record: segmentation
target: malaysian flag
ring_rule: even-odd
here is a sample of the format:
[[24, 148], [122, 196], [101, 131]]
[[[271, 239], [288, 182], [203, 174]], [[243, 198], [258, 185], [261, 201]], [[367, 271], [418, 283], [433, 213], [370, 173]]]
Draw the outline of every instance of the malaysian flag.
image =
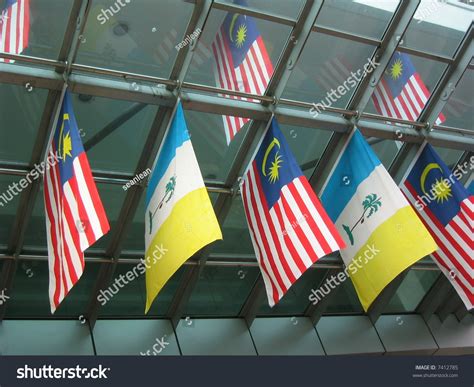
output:
[[[395, 52], [388, 65], [383, 76], [379, 82], [372, 95], [372, 100], [378, 113], [384, 116], [407, 120], [416, 121], [423, 109], [430, 95], [428, 90], [420, 76], [416, 71], [410, 59], [409, 55], [399, 52]], [[444, 115], [440, 114], [434, 124], [440, 125], [445, 119]]]
[[462, 176], [460, 169], [452, 172], [436, 153], [431, 145], [426, 143], [421, 148], [401, 184], [401, 188], [410, 202], [416, 209], [420, 218], [435, 240], [439, 248], [432, 255], [440, 269], [452, 283], [468, 310], [473, 308], [474, 302], [474, 197], [457, 179]]
[[[228, 13], [211, 46], [216, 62], [214, 73], [218, 87], [225, 89], [260, 95], [264, 94], [273, 72], [273, 67], [264, 43], [253, 18], [244, 15]], [[223, 116], [226, 139], [228, 145], [237, 133], [249, 119], [239, 117]], [[246, 2], [242, 0], [233, 2], [241, 6], [247, 6]], [[242, 100], [248, 100], [242, 97], [232, 96], [231, 98]]]
[[[30, 24], [29, 26], [29, 0], [6, 0], [5, 6], [0, 5], [0, 52], [15, 54], [20, 54], [28, 45]], [[14, 61], [12, 60], [0, 58], [0, 62], [13, 63]]]
[[84, 268], [84, 251], [102, 236], [109, 231], [109, 224], [94, 181], [86, 154], [84, 150], [71, 102], [71, 96], [66, 92], [58, 121], [52, 141], [47, 154], [47, 159], [58, 160], [51, 167], [47, 168], [44, 178], [44, 200], [46, 215], [46, 228], [48, 244], [49, 272], [49, 291], [51, 310], [53, 314], [58, 306], [82, 275]]
[[241, 185], [241, 193], [252, 242], [263, 277], [270, 307], [275, 305], [285, 294], [294, 282], [318, 259], [334, 251], [344, 248], [345, 244], [296, 162], [280, 129], [277, 122], [274, 118], [263, 140], [256, 155], [243, 177]]

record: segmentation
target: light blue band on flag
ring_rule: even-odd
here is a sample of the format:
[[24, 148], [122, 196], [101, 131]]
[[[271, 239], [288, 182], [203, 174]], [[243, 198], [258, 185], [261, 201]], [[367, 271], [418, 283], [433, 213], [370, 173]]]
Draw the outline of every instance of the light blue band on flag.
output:
[[370, 146], [365, 140], [362, 134], [356, 129], [341, 157], [321, 197], [321, 201], [330, 218], [335, 222], [352, 197], [353, 197], [360, 183], [364, 181], [380, 163]]
[[147, 191], [146, 200], [146, 207], [147, 207], [156, 188], [162, 178], [167, 170], [171, 161], [176, 157], [176, 149], [180, 147], [184, 142], [190, 140], [189, 134], [187, 128], [181, 103], [179, 103], [174, 117], [168, 133], [166, 137], [150, 180]]

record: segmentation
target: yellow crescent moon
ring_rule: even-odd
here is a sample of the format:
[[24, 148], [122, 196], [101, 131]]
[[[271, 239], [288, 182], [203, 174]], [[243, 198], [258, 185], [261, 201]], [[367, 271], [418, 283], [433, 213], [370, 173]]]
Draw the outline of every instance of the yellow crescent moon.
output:
[[236, 21], [239, 16], [239, 14], [234, 14], [234, 15], [231, 21], [229, 29], [229, 33], [230, 41], [233, 42], [233, 31], [234, 25]]
[[426, 195], [427, 193], [424, 187], [427, 176], [430, 171], [434, 169], [438, 169], [442, 171], [442, 168], [436, 163], [429, 163], [425, 168], [422, 173], [420, 179], [420, 185], [422, 190]]
[[262, 170], [263, 176], [267, 176], [265, 169], [266, 164], [269, 153], [270, 153], [274, 146], [278, 146], [278, 148], [280, 148], [280, 144], [277, 138], [273, 138], [272, 142], [268, 146], [264, 156], [262, 166]]
[[59, 151], [62, 157], [62, 147], [61, 147], [64, 141], [63, 136], [63, 132], [66, 120], [69, 120], [69, 114], [65, 113], [63, 115], [63, 119], [62, 124], [60, 130], [58, 145], [58, 150], [56, 151]]

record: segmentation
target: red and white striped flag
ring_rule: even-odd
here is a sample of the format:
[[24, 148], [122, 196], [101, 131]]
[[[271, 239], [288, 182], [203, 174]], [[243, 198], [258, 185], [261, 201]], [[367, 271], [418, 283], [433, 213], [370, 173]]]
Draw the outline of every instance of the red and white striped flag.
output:
[[292, 285], [310, 266], [320, 258], [332, 252], [344, 248], [345, 244], [295, 160], [283, 135], [274, 119], [246, 173], [244, 174], [241, 186], [241, 193], [252, 242], [265, 284], [269, 305], [273, 306], [281, 299]]
[[[264, 94], [273, 72], [273, 67], [262, 37], [258, 31], [255, 22], [251, 16], [229, 13], [226, 17], [211, 46], [215, 58], [216, 64], [214, 71], [217, 86], [224, 89], [260, 95]], [[247, 118], [228, 116], [223, 116], [226, 139], [228, 145], [237, 133], [250, 119]], [[248, 100], [248, 98], [223, 95], [227, 97], [239, 100]], [[239, 0], [236, 4], [245, 5], [244, 1]]]
[[[412, 121], [416, 121], [426, 104], [430, 96], [430, 93], [419, 74], [415, 69], [408, 54], [395, 52], [391, 59], [383, 76], [379, 82], [372, 95], [372, 100], [378, 113], [384, 116]], [[440, 114], [436, 120], [435, 124], [439, 125], [446, 120], [444, 115]]]
[[86, 154], [84, 150], [72, 106], [70, 94], [66, 92], [55, 132], [45, 160], [46, 171], [44, 178], [44, 200], [46, 215], [46, 227], [48, 246], [49, 274], [49, 291], [51, 310], [52, 314], [82, 275], [85, 265], [83, 252], [109, 231], [109, 224], [94, 181]]
[[[456, 290], [469, 311], [474, 307], [474, 197], [459, 181], [463, 174], [461, 167], [452, 173], [430, 144], [425, 143], [420, 149], [401, 184], [401, 188], [407, 198], [416, 210], [420, 218], [435, 240], [439, 248], [432, 255], [435, 261]], [[474, 166], [472, 157], [463, 167], [465, 171]]]
[[[29, 4], [29, 0], [6, 0], [5, 8], [0, 6], [0, 52], [3, 52], [13, 54], [21, 54], [24, 49], [28, 46], [30, 25], [29, 18], [30, 13]], [[12, 60], [0, 58], [0, 62], [13, 63], [14, 61]]]

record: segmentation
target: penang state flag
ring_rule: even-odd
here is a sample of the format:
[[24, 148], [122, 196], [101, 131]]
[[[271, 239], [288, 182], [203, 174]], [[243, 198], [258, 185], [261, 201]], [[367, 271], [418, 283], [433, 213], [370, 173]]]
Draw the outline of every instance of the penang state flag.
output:
[[109, 231], [109, 224], [93, 178], [86, 154], [84, 150], [72, 106], [70, 93], [66, 92], [53, 138], [45, 161], [57, 157], [58, 163], [47, 169], [44, 175], [44, 202], [46, 214], [46, 225], [48, 248], [49, 274], [49, 293], [52, 314], [58, 306], [82, 275], [84, 268], [84, 251]]
[[382, 290], [399, 274], [418, 260], [433, 252], [437, 247], [433, 239], [425, 228], [408, 202], [359, 131], [355, 129], [348, 140], [324, 189], [322, 202], [329, 215], [344, 238], [348, 247], [340, 252], [348, 271], [365, 312]]
[[204, 183], [188, 132], [181, 104], [179, 104], [172, 122], [161, 149], [147, 190], [145, 223], [146, 279], [147, 298], [145, 313], [149, 311], [153, 301], [168, 280], [186, 260], [203, 247], [212, 242], [223, 237]]
[[[423, 109], [430, 95], [430, 93], [424, 83], [419, 74], [415, 69], [408, 54], [395, 52], [390, 61], [384, 74], [372, 95], [372, 99], [375, 107], [379, 114], [389, 117], [414, 121], [416, 121]], [[435, 123], [438, 125], [445, 121], [444, 115], [440, 114]]]
[[[252, 17], [244, 15], [228, 13], [212, 44], [212, 50], [216, 61], [215, 76], [218, 87], [230, 90], [260, 95], [264, 94], [273, 72], [273, 67], [262, 38]], [[247, 122], [249, 118], [223, 116], [227, 144], [229, 144], [240, 129]], [[247, 6], [246, 1], [238, 0], [233, 2], [240, 6]], [[233, 99], [246, 100], [246, 98], [234, 96]]]
[[[430, 144], [425, 143], [420, 150], [401, 185], [403, 191], [412, 205], [416, 208], [419, 216], [438, 244], [439, 249], [431, 255], [442, 271], [452, 283], [468, 310], [473, 308], [474, 302], [474, 197], [457, 179], [463, 175], [459, 170], [452, 173]], [[474, 168], [474, 155], [470, 162], [470, 169]]]
[[285, 139], [278, 126], [277, 122], [274, 118], [256, 155], [243, 177], [241, 188], [241, 193], [252, 242], [263, 277], [270, 307], [275, 305], [285, 294], [294, 282], [315, 262], [320, 258], [344, 247], [344, 242], [319, 201], [293, 156]]

